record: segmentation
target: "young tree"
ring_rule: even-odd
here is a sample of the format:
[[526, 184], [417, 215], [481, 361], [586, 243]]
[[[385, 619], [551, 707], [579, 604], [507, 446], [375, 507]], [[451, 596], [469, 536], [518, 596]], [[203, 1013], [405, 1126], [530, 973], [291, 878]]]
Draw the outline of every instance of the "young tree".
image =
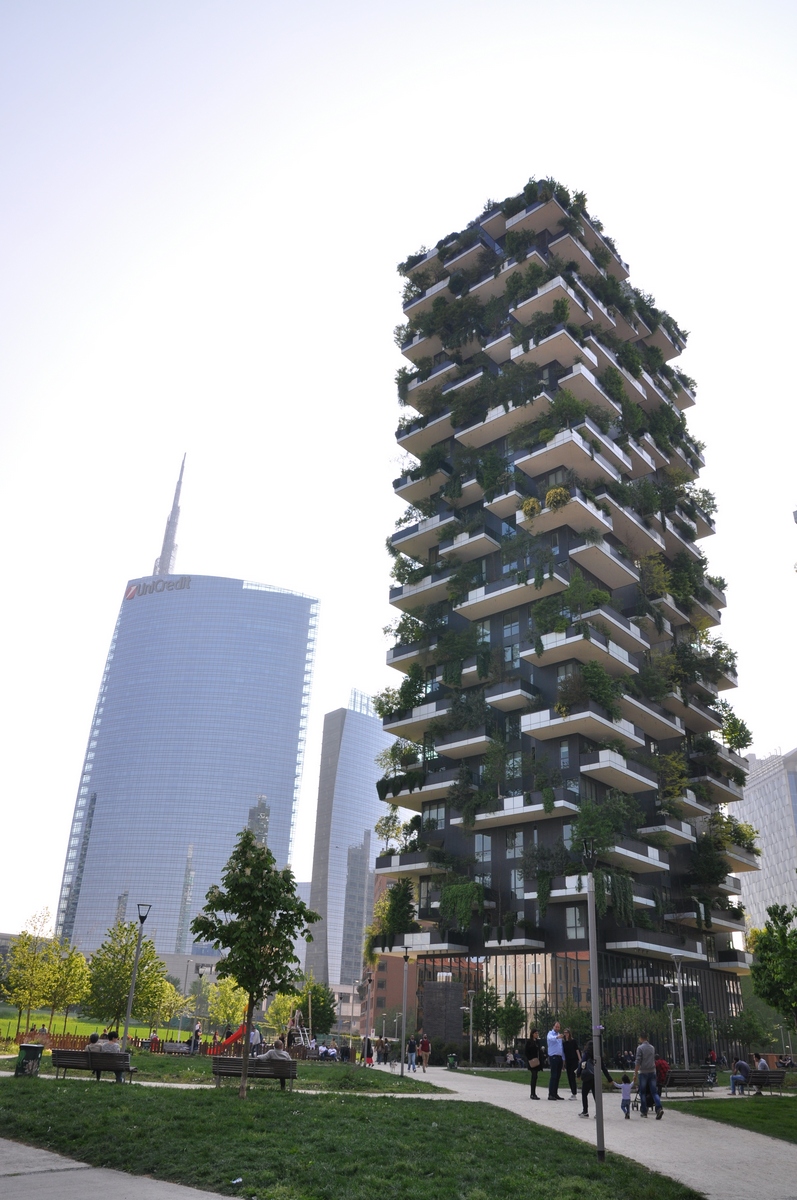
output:
[[497, 1027], [505, 1047], [509, 1046], [519, 1035], [526, 1022], [526, 1011], [517, 999], [515, 992], [508, 992], [497, 1014]]
[[387, 853], [391, 841], [397, 841], [401, 833], [401, 823], [398, 813], [398, 805], [390, 803], [388, 813], [378, 819], [375, 825], [375, 832], [380, 841], [384, 843], [384, 852]]
[[44, 909], [29, 920], [24, 930], [12, 941], [8, 956], [5, 989], [11, 1004], [18, 1009], [17, 1034], [19, 1030], [23, 1010], [27, 1012], [27, 1028], [30, 1028], [30, 1012], [43, 1004], [49, 977], [54, 964], [54, 955], [49, 934], [50, 920], [49, 910]]
[[240, 1025], [246, 1009], [246, 994], [236, 983], [233, 978], [221, 978], [213, 985], [210, 992], [208, 1007], [211, 1023], [216, 1027], [225, 1027], [229, 1024], [234, 1030]]
[[[93, 1018], [118, 1027], [126, 1009], [140, 924], [136, 921], [125, 923], [120, 921], [108, 930], [105, 940], [92, 957], [89, 965], [90, 988], [87, 1000], [87, 1008]], [[141, 945], [132, 1012], [135, 1018], [145, 1020], [158, 1010], [166, 974], [165, 965], [156, 953], [154, 943], [144, 936]]]
[[789, 1022], [793, 1030], [797, 1033], [797, 906], [773, 905], [767, 908], [768, 919], [763, 929], [753, 931], [748, 937], [748, 942], [757, 957], [751, 968], [754, 993], [777, 1011]]
[[275, 996], [271, 1002], [265, 1015], [266, 1022], [280, 1035], [287, 1030], [291, 1017], [296, 1008], [301, 1006], [295, 993], [289, 994], [282, 993]]
[[294, 939], [303, 935], [308, 942], [312, 939], [308, 926], [320, 919], [320, 915], [309, 909], [297, 895], [294, 877], [290, 869], [277, 870], [274, 857], [269, 849], [258, 845], [252, 830], [246, 829], [239, 834], [237, 843], [222, 875], [222, 886], [215, 885], [209, 889], [202, 912], [192, 921], [191, 930], [195, 936], [227, 952], [217, 967], [217, 978], [233, 978], [247, 994], [246, 1020], [240, 1098], [247, 1098], [249, 1041], [255, 1004], [269, 993], [290, 991], [300, 977], [299, 962], [294, 949]]
[[163, 986], [159, 1006], [158, 1015], [150, 1027], [155, 1029], [157, 1034], [159, 1023], [168, 1026], [173, 1019], [179, 1015], [185, 1001], [179, 989], [167, 978], [163, 982]]
[[337, 1008], [334, 994], [326, 984], [316, 982], [312, 977], [308, 977], [295, 1004], [303, 1011], [305, 1021], [315, 1035], [324, 1035], [330, 1032], [335, 1022], [337, 1014]]
[[488, 1043], [492, 1040], [497, 1031], [499, 1014], [501, 1006], [497, 990], [491, 985], [477, 992], [473, 1004], [473, 1018], [474, 1032], [484, 1037]]
[[64, 1033], [70, 1008], [81, 1003], [89, 994], [90, 976], [88, 965], [83, 954], [64, 940], [61, 944], [53, 943], [50, 969], [47, 973], [42, 1001], [45, 1006], [50, 1008], [49, 1033], [56, 1011], [64, 1011]]

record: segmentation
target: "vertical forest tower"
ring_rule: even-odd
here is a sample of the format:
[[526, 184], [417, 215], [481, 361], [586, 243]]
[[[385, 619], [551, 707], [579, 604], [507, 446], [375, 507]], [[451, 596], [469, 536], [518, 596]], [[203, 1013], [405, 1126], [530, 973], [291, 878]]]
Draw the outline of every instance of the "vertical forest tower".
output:
[[663, 1046], [670, 1039], [665, 1008], [680, 963], [686, 1003], [729, 1019], [740, 1007], [739, 975], [748, 970], [738, 872], [759, 869], [753, 831], [732, 816], [744, 782], [749, 732], [723, 698], [736, 684], [735, 655], [717, 635], [726, 583], [708, 573], [703, 541], [714, 533], [713, 496], [697, 485], [703, 447], [690, 436], [684, 413], [695, 404], [694, 383], [676, 366], [687, 336], [648, 294], [634, 288], [613, 242], [586, 210], [586, 198], [552, 181], [531, 181], [524, 190], [398, 267], [406, 278], [404, 316], [396, 336], [408, 364], [397, 373], [403, 415], [396, 436], [409, 461], [393, 489], [408, 506], [387, 546], [394, 560], [391, 603], [399, 610], [388, 661], [404, 677], [376, 699], [385, 730], [409, 742], [382, 794], [418, 814], [412, 839], [377, 860], [377, 873], [412, 883], [417, 919], [415, 931], [385, 933], [383, 951], [419, 956], [419, 1018], [424, 1020], [424, 986], [438, 1011], [440, 987], [452, 987], [456, 998], [488, 985], [517, 998], [530, 1021], [586, 1010], [589, 999], [584, 842], [596, 854], [601, 1003], [609, 1035], [623, 1036], [622, 1011], [644, 1006]]

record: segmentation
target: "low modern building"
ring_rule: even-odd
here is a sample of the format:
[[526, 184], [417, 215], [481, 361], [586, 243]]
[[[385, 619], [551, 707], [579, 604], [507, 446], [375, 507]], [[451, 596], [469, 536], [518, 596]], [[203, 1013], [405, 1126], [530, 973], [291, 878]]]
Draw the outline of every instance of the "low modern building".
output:
[[767, 908], [774, 904], [797, 905], [797, 748], [786, 754], [776, 752], [763, 758], [749, 754], [750, 770], [743, 798], [734, 810], [738, 817], [758, 830], [758, 840], [767, 868], [760, 872], [749, 872], [742, 876], [741, 896], [751, 927], [761, 928], [767, 919]]
[[159, 952], [171, 956], [176, 975], [181, 964], [212, 951], [194, 942], [189, 928], [211, 885], [218, 883], [239, 831], [248, 826], [273, 850], [279, 868], [288, 863], [304, 745], [318, 603], [310, 597], [248, 580], [174, 573], [180, 481], [154, 574], [126, 583], [91, 722], [66, 855], [57, 918], [57, 932], [86, 952], [94, 951], [116, 919], [136, 920], [138, 903], [152, 905], [145, 929]]

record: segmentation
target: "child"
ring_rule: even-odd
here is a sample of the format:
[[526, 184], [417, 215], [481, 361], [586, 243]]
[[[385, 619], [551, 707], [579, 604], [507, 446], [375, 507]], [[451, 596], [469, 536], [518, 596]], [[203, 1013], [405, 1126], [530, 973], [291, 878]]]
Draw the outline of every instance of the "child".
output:
[[630, 1111], [632, 1084], [628, 1074], [623, 1074], [621, 1080], [621, 1084], [614, 1083], [614, 1087], [621, 1090], [621, 1108], [625, 1115], [625, 1119], [630, 1119]]

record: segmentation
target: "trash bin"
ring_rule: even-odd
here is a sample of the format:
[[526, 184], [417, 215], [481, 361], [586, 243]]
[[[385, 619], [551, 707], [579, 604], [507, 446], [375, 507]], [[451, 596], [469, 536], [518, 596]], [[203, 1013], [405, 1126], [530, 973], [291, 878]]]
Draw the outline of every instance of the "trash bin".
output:
[[447, 1069], [452, 1070], [458, 1070], [458, 1059], [456, 1053], [450, 1053], [447, 1058]]
[[38, 1043], [30, 1044], [22, 1043], [19, 1048], [19, 1053], [15, 1069], [15, 1077], [26, 1076], [38, 1076], [39, 1068], [44, 1046]]

